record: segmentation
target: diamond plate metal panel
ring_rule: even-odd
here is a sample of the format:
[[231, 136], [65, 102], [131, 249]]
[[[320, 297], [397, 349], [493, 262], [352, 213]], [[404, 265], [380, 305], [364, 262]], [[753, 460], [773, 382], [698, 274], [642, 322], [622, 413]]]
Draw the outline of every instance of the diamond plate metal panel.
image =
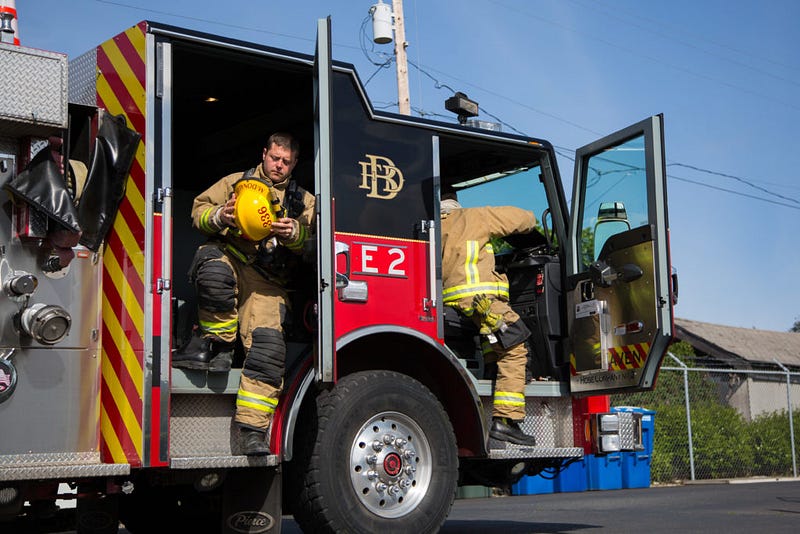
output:
[[[527, 397], [526, 402], [526, 413], [525, 420], [519, 424], [525, 433], [535, 436], [537, 443], [535, 447], [525, 447], [493, 440], [489, 440], [490, 457], [494, 459], [507, 458], [546, 458], [579, 457], [583, 455], [583, 449], [579, 447], [574, 447], [572, 412], [572, 405], [570, 397]], [[487, 428], [491, 425], [492, 397], [483, 395], [482, 401], [487, 419], [486, 423]]]
[[68, 465], [97, 464], [101, 461], [99, 452], [57, 452], [55, 453], [36, 453], [14, 454], [7, 454], [0, 456], [0, 467], [15, 467], [32, 466], [55, 465]]
[[94, 48], [69, 62], [69, 86], [68, 90], [69, 102], [90, 106], [96, 106], [97, 101], [96, 96], [97, 56], [96, 48]]
[[178, 464], [183, 463], [182, 468], [199, 467], [217, 467], [238, 466], [238, 461], [230, 465], [230, 457], [242, 455], [238, 447], [238, 432], [233, 420], [235, 405], [235, 396], [216, 394], [205, 395], [191, 394], [187, 395], [173, 394], [171, 403], [172, 409], [170, 428], [170, 455]]
[[130, 473], [130, 466], [127, 464], [99, 464], [95, 465], [50, 466], [15, 468], [0, 468], [0, 481], [15, 480], [71, 479], [80, 478], [113, 476], [126, 475]]
[[246, 467], [253, 467], [258, 466], [263, 467], [274, 466], [278, 465], [278, 455], [260, 456], [247, 456], [239, 455], [237, 456], [203, 457], [205, 456], [187, 458], [175, 458], [171, 459], [170, 466], [174, 469], [193, 469], [202, 468], [206, 469]]
[[130, 472], [130, 466], [126, 464], [101, 464], [100, 452], [89, 452], [85, 453], [57, 453], [0, 455], [0, 481], [15, 480], [48, 479], [123, 475]]
[[55, 129], [67, 128], [67, 59], [66, 55], [21, 47], [0, 44], [0, 126], [7, 135], [19, 136], [26, 135], [46, 135]]
[[639, 450], [643, 449], [641, 442], [641, 420], [642, 414], [630, 412], [618, 412], [620, 427], [620, 445], [622, 450]]

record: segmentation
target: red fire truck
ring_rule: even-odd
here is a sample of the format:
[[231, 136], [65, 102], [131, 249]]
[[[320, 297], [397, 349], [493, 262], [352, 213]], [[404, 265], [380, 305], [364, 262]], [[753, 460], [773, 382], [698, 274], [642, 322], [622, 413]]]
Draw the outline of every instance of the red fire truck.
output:
[[[583, 456], [642, 447], [638, 414], [592, 413], [591, 399], [607, 393], [651, 389], [672, 334], [673, 283], [670, 271], [662, 116], [656, 115], [577, 150], [572, 205], [567, 204], [553, 146], [546, 140], [374, 110], [352, 65], [331, 61], [330, 20], [320, 20], [315, 56], [144, 21], [68, 63], [63, 55], [0, 43], [0, 81], [0, 269], [2, 329], [0, 338], [0, 521], [42, 531], [68, 513], [54, 506], [57, 499], [75, 498], [75, 528], [82, 533], [116, 532], [119, 519], [130, 532], [279, 532], [281, 513], [292, 513], [304, 530], [348, 532], [436, 532], [445, 519], [460, 485], [507, 486], [520, 478]], [[193, 198], [220, 177], [257, 163], [265, 136], [274, 131], [292, 131], [303, 147], [293, 176], [317, 198], [316, 252], [298, 272], [288, 324], [286, 385], [269, 434], [272, 455], [259, 458], [240, 455], [232, 419], [242, 354], [228, 374], [171, 368], [171, 355], [190, 335], [196, 300], [186, 272], [202, 236], [192, 229], [189, 214]], [[541, 223], [534, 232], [495, 243], [497, 266], [510, 280], [510, 302], [532, 332], [524, 430], [536, 437], [536, 446], [503, 445], [488, 439], [492, 394], [475, 329], [442, 304], [439, 192], [445, 187], [457, 189], [462, 205], [516, 205], [534, 211]], [[87, 168], [85, 182], [37, 171], [35, 158], [53, 151], [52, 136], [61, 137], [67, 161]]]

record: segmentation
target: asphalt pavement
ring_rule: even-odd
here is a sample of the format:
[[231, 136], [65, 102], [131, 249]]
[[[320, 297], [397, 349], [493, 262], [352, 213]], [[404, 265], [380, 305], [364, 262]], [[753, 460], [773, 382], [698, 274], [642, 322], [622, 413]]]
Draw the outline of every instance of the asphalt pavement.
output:
[[[793, 534], [800, 532], [800, 478], [767, 480], [755, 479], [688, 483], [683, 485], [657, 486], [648, 488], [483, 498], [458, 499], [439, 534], [513, 534], [564, 533], [669, 534], [719, 533], [730, 534], [746, 533]], [[283, 517], [281, 534], [302, 534], [297, 523], [290, 517]], [[127, 534], [123, 527], [119, 534]]]
[[[618, 533], [654, 534], [663, 533], [718, 533], [732, 534], [757, 532], [775, 534], [800, 532], [800, 479], [763, 480], [749, 479], [740, 481], [722, 481], [650, 488], [469, 499], [458, 499], [439, 534], [451, 534]], [[301, 530], [291, 518], [284, 518], [281, 534], [300, 534]]]

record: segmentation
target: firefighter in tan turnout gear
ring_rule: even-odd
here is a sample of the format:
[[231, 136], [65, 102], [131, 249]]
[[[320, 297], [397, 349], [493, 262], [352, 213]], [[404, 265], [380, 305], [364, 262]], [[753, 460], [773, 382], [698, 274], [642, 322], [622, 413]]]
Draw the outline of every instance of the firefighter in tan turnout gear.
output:
[[267, 432], [282, 390], [286, 348], [282, 326], [288, 309], [286, 285], [311, 234], [314, 215], [314, 197], [296, 184], [290, 175], [297, 162], [299, 147], [297, 141], [289, 134], [277, 133], [269, 138], [263, 151], [262, 161], [255, 169], [226, 176], [195, 198], [192, 209], [193, 226], [209, 236], [209, 241], [198, 249], [189, 272], [197, 291], [199, 328], [186, 346], [177, 351], [173, 358], [173, 367], [225, 372], [231, 368], [237, 331], [244, 347], [245, 356], [236, 403], [235, 421], [238, 425], [242, 452], [248, 455], [270, 455]]
[[471, 318], [480, 331], [482, 344], [491, 348], [484, 348], [484, 355], [492, 351], [497, 359], [497, 376], [493, 398], [493, 417], [490, 438], [528, 446], [535, 446], [535, 438], [524, 433], [518, 423], [524, 419], [527, 351], [525, 341], [531, 332], [509, 305], [509, 284], [506, 276], [495, 271], [495, 259], [491, 239], [515, 234], [532, 232], [536, 223], [535, 216], [529, 211], [510, 206], [465, 208], [461, 207], [454, 192], [442, 193], [441, 211], [443, 294], [444, 303]]

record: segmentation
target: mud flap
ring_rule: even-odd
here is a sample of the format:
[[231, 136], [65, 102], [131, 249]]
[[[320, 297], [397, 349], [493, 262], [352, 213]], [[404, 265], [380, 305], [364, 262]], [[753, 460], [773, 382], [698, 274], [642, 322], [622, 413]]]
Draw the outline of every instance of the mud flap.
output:
[[233, 469], [228, 472], [223, 490], [223, 516], [222, 534], [281, 534], [282, 498], [282, 473], [280, 467], [251, 467], [242, 469]]

